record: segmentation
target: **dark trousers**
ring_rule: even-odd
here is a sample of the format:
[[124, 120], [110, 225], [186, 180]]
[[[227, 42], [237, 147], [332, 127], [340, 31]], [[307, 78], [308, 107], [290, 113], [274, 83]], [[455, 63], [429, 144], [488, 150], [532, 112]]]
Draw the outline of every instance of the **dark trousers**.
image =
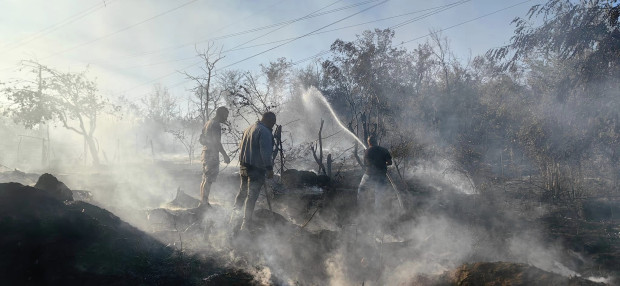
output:
[[239, 193], [237, 195], [235, 201], [235, 209], [239, 209], [244, 208], [244, 222], [249, 222], [252, 218], [253, 212], [263, 184], [264, 186], [266, 170], [264, 169], [254, 167], [250, 165], [240, 166], [240, 177], [241, 181]]

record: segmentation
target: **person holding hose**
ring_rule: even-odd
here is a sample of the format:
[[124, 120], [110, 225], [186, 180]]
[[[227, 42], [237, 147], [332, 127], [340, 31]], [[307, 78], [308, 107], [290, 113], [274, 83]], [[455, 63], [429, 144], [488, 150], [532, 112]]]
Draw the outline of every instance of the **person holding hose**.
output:
[[392, 165], [392, 158], [390, 152], [385, 148], [378, 146], [376, 137], [372, 135], [368, 137], [367, 142], [369, 147], [365, 150], [364, 157], [365, 172], [358, 188], [357, 201], [358, 199], [358, 209], [362, 212], [380, 217], [381, 213], [388, 207], [389, 197], [387, 193], [389, 189], [387, 174], [387, 166]]

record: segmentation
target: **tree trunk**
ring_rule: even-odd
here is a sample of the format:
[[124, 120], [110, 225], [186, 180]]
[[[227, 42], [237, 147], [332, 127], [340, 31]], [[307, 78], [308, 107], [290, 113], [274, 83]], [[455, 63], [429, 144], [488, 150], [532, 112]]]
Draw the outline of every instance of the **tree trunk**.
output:
[[99, 166], [100, 164], [97, 147], [94, 140], [92, 136], [84, 136], [84, 137], [89, 148], [93, 163], [94, 166]]

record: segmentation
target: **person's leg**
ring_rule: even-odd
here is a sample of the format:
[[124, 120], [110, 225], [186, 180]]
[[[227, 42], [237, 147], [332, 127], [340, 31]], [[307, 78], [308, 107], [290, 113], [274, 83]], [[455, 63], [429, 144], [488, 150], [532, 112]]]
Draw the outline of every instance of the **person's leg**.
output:
[[372, 219], [373, 202], [372, 197], [373, 188], [372, 181], [369, 175], [364, 174], [358, 188], [358, 194], [357, 217], [356, 222], [359, 229], [362, 233], [366, 234], [370, 233], [373, 224]]
[[375, 219], [377, 227], [377, 230], [381, 231], [385, 230], [386, 223], [388, 223], [388, 217], [391, 211], [389, 207], [389, 195], [388, 182], [386, 177], [377, 177], [375, 181], [375, 198], [374, 205], [375, 215]]
[[243, 223], [241, 229], [247, 228], [247, 226], [251, 223], [256, 202], [258, 198], [265, 181], [265, 170], [259, 170], [255, 169], [248, 172], [249, 178], [249, 189], [247, 197], [245, 203]]
[[381, 213], [385, 211], [386, 203], [387, 197], [388, 199], [387, 193], [388, 189], [386, 188], [387, 186], [387, 181], [385, 178], [381, 177], [377, 177], [375, 180], [375, 195], [374, 206], [375, 210], [377, 213]]
[[[202, 168], [202, 178], [200, 186], [200, 202], [199, 206], [203, 206], [208, 200], [209, 199], [205, 200], [205, 189], [206, 185], [208, 168], [207, 164], [206, 151], [202, 150], [201, 156]], [[207, 196], [208, 198], [208, 193]]]
[[242, 166], [240, 169], [240, 188], [238, 193], [235, 199], [234, 209], [239, 210], [243, 208], [248, 192], [248, 182], [249, 180], [247, 167]]
[[364, 174], [358, 187], [357, 196], [357, 202], [358, 212], [364, 212], [368, 206], [369, 186], [368, 187], [369, 182], [369, 178], [368, 175]]
[[[208, 202], [208, 192], [205, 197], [205, 190], [207, 187], [207, 181], [206, 166], [207, 165], [203, 164], [203, 170], [202, 179], [200, 187], [200, 205], [198, 206], [201, 206]], [[210, 183], [208, 187], [210, 191]]]
[[209, 197], [212, 184], [215, 182], [219, 173], [219, 155], [208, 152], [203, 151], [203, 177], [201, 185], [201, 206], [209, 206]]
[[234, 237], [241, 227], [242, 221], [238, 212], [243, 209], [245, 201], [247, 197], [248, 191], [248, 184], [249, 178], [247, 175], [247, 168], [242, 166], [240, 169], [240, 186], [239, 191], [235, 199], [235, 202], [233, 207], [233, 211], [231, 213], [229, 222], [232, 226], [232, 233]]
[[211, 190], [212, 182], [205, 181], [201, 186], [201, 200], [200, 205], [202, 206], [206, 206], [210, 205], [209, 200], [210, 188]]

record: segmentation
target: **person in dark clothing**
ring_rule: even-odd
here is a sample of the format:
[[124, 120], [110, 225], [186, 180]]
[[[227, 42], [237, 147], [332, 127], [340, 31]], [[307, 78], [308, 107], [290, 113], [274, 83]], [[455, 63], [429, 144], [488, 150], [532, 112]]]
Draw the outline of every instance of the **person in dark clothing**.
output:
[[365, 150], [364, 159], [365, 168], [366, 168], [358, 189], [358, 206], [362, 209], [366, 209], [370, 212], [377, 212], [387, 206], [387, 194], [388, 190], [387, 167], [392, 164], [392, 157], [388, 150], [382, 147], [378, 146], [376, 136], [369, 136], [367, 141], [369, 147]]
[[262, 119], [251, 126], [244, 131], [240, 145], [240, 151], [239, 156], [240, 162], [240, 175], [241, 183], [239, 192], [236, 196], [234, 210], [240, 210], [243, 206], [244, 210], [244, 215], [241, 229], [247, 228], [251, 223], [253, 213], [261, 188], [265, 182], [265, 175], [268, 179], [273, 177], [273, 160], [272, 156], [273, 148], [273, 140], [272, 129], [276, 122], [276, 115], [272, 112], [267, 112], [263, 114]]

